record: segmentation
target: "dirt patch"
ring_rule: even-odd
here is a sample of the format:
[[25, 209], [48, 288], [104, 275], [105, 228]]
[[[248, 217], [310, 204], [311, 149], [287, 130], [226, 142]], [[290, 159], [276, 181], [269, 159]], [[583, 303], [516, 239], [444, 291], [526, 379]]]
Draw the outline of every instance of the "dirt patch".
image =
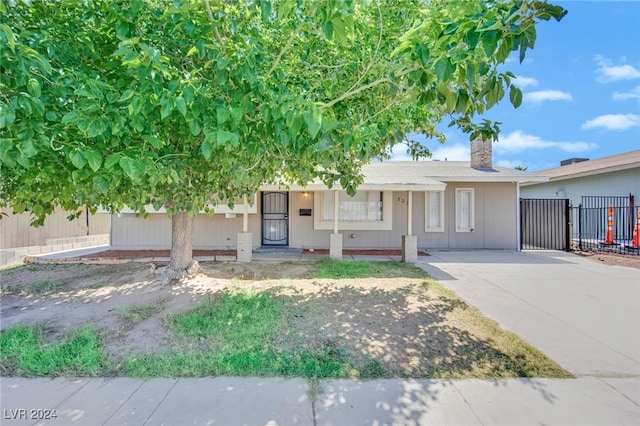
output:
[[[5, 328], [17, 323], [30, 324], [45, 324], [47, 336], [53, 339], [61, 336], [67, 327], [78, 327], [91, 324], [100, 331], [107, 345], [107, 352], [113, 356], [120, 356], [126, 353], [138, 353], [166, 349], [170, 335], [164, 323], [164, 315], [169, 312], [179, 312], [194, 307], [205, 295], [215, 293], [236, 285], [252, 285], [253, 280], [280, 280], [286, 285], [286, 280], [308, 276], [308, 267], [303, 263], [275, 262], [264, 261], [242, 264], [238, 263], [202, 262], [202, 271], [196, 278], [186, 283], [162, 286], [154, 280], [158, 277], [151, 272], [150, 264], [130, 263], [106, 265], [57, 264], [34, 264], [3, 271], [0, 276], [3, 292], [0, 297], [1, 317], [1, 327]], [[126, 309], [131, 307], [162, 304], [162, 308], [149, 317], [135, 323], [123, 315]], [[52, 291], [34, 293], [30, 288], [41, 282], [58, 282], [63, 284]]]
[[[421, 270], [386, 266], [383, 275], [346, 279], [314, 278], [315, 262], [256, 261], [249, 263], [221, 262], [202, 262], [202, 272], [190, 281], [161, 286], [147, 263], [133, 263], [101, 265], [67, 264], [32, 264], [0, 272], [2, 291], [0, 297], [2, 329], [17, 324], [44, 324], [47, 338], [56, 339], [71, 327], [91, 325], [99, 332], [109, 358], [117, 371], [120, 362], [135, 354], [159, 353], [178, 348], [181, 343], [167, 326], [166, 315], [188, 310], [205, 300], [230, 292], [271, 292], [286, 314], [275, 347], [299, 350], [335, 347], [348, 352], [355, 365], [363, 368], [372, 361], [381, 363], [397, 377], [475, 377], [529, 374], [516, 369], [521, 355], [510, 353], [497, 343], [505, 332], [495, 328], [483, 328], [478, 325], [484, 321], [475, 310], [425, 276]], [[35, 286], [42, 280], [59, 282], [63, 285]]]
[[619, 254], [611, 253], [583, 252], [575, 252], [579, 255], [595, 262], [603, 263], [608, 265], [615, 266], [621, 266], [633, 268], [640, 269], [640, 255]]

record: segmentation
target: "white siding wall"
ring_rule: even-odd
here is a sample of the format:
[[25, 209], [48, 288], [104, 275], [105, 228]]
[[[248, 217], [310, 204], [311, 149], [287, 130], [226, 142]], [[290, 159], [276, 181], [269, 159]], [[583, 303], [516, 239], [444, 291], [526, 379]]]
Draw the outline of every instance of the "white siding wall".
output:
[[[444, 232], [424, 232], [424, 192], [413, 192], [413, 235], [418, 236], [418, 248], [478, 248], [517, 249], [517, 214], [516, 185], [512, 183], [486, 183], [448, 183], [445, 195]], [[144, 249], [169, 249], [171, 242], [171, 221], [165, 214], [152, 214], [150, 218], [144, 219], [133, 216], [113, 217], [111, 245], [115, 248]], [[321, 213], [314, 210], [314, 192], [289, 192], [289, 243], [291, 247], [308, 248], [328, 248], [331, 230], [313, 230], [313, 215]], [[402, 237], [407, 231], [408, 192], [393, 192], [393, 206], [392, 213], [393, 231], [369, 231], [342, 229], [344, 248], [380, 249], [401, 247]], [[194, 226], [194, 249], [235, 249], [237, 241], [237, 233], [242, 232], [242, 215], [238, 214], [236, 218], [227, 219], [222, 215], [217, 214], [213, 216], [199, 215]], [[455, 233], [455, 190], [459, 188], [475, 188], [475, 232]], [[249, 232], [253, 232], [253, 242], [256, 247], [261, 245], [261, 214], [249, 214]], [[299, 209], [312, 209], [312, 216], [300, 216]], [[258, 212], [262, 211], [258, 204]]]
[[[151, 214], [147, 219], [133, 215], [124, 215], [119, 218], [114, 214], [111, 238], [111, 244], [114, 249], [169, 249], [171, 245], [171, 220], [164, 214]], [[193, 241], [194, 249], [235, 249], [237, 245], [237, 234], [242, 231], [242, 223], [243, 219], [241, 214], [237, 214], [235, 218], [227, 218], [222, 214], [216, 214], [212, 216], [201, 214], [195, 219]], [[254, 246], [260, 246], [260, 229], [259, 214], [249, 214], [249, 231], [253, 233]]]
[[[448, 183], [445, 195], [444, 232], [424, 232], [424, 217], [425, 213], [424, 192], [412, 192], [413, 215], [412, 234], [418, 236], [418, 247], [423, 248], [476, 248], [517, 249], [517, 196], [515, 183], [461, 183]], [[393, 231], [362, 231], [342, 229], [344, 248], [400, 248], [402, 235], [407, 233], [408, 192], [393, 192]], [[313, 230], [313, 217], [299, 217], [298, 208], [313, 208], [313, 192], [305, 196], [301, 193], [291, 193], [290, 198], [291, 202], [290, 245], [296, 247], [328, 248], [330, 231], [321, 231]], [[455, 233], [455, 188], [475, 188], [475, 232]], [[319, 213], [312, 210], [312, 214]]]

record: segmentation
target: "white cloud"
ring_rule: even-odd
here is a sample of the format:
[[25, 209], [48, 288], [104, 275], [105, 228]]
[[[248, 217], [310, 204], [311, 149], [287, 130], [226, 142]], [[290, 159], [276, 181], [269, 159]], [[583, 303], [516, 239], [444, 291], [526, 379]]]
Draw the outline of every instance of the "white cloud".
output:
[[514, 169], [517, 167], [525, 165], [524, 164], [524, 162], [519, 160], [510, 160], [502, 159], [495, 162], [495, 165], [500, 167], [504, 167]]
[[560, 91], [556, 90], [544, 90], [542, 91], [537, 91], [524, 93], [523, 97], [523, 101], [527, 103], [535, 104], [539, 104], [545, 101], [572, 101], [573, 99], [571, 95], [565, 92]]
[[407, 145], [403, 143], [397, 143], [399, 144], [395, 144], [392, 148], [392, 154], [390, 160], [393, 161], [410, 161], [412, 160], [411, 156], [407, 153]]
[[534, 149], [557, 149], [571, 153], [588, 151], [597, 148], [597, 144], [580, 141], [566, 142], [568, 141], [551, 141], [545, 140], [537, 136], [527, 134], [517, 129], [516, 131], [500, 137], [499, 141], [493, 145], [495, 151], [500, 152], [517, 152]]
[[513, 82], [514, 84], [520, 88], [523, 88], [531, 86], [536, 86], [538, 85], [538, 81], [534, 78], [527, 77], [521, 76], [516, 76], [516, 78]]
[[616, 65], [612, 65], [612, 61], [599, 55], [597, 55], [595, 59], [598, 65], [596, 70], [597, 76], [597, 81], [602, 82], [609, 82], [621, 80], [627, 80], [640, 78], [640, 70], [628, 64]]
[[637, 87], [627, 92], [615, 92], [613, 95], [613, 99], [616, 100], [638, 99], [640, 99], [640, 86], [637, 86]]
[[583, 129], [599, 128], [600, 127], [609, 130], [625, 130], [633, 127], [640, 126], [640, 115], [632, 114], [608, 114], [599, 116], [591, 120], [586, 121], [582, 126]]
[[432, 159], [437, 160], [446, 161], [444, 160], [453, 161], [469, 161], [470, 157], [470, 144], [468, 143], [466, 144], [459, 144], [447, 145], [449, 144], [439, 145], [439, 149], [432, 149]]

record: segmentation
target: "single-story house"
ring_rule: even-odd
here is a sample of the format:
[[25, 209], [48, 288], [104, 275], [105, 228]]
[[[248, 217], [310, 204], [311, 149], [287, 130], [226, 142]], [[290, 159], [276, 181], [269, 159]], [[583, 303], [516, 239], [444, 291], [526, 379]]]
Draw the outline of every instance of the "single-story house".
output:
[[571, 159], [563, 161], [561, 166], [536, 172], [541, 175], [548, 176], [549, 180], [545, 182], [535, 181], [523, 182], [521, 189], [522, 198], [536, 198], [543, 199], [547, 198], [570, 199], [573, 206], [590, 204], [586, 197], [598, 197], [604, 200], [604, 205], [589, 205], [589, 207], [607, 207], [610, 202], [607, 198], [618, 197], [633, 197], [637, 206], [640, 195], [640, 150], [632, 151], [592, 160], [584, 159]]
[[[202, 214], [195, 218], [193, 241], [194, 249], [237, 249], [238, 260], [249, 261], [253, 249], [263, 246], [277, 246], [303, 248], [329, 248], [331, 257], [341, 258], [343, 249], [402, 249], [405, 261], [417, 260], [417, 249], [519, 249], [519, 213], [520, 183], [526, 181], [545, 181], [545, 176], [491, 166], [491, 142], [472, 141], [471, 162], [437, 161], [399, 162], [377, 162], [363, 167], [364, 181], [353, 198], [335, 186], [331, 191], [321, 182], [313, 182], [303, 187], [293, 186], [285, 190], [277, 186], [264, 186], [251, 203], [234, 205], [233, 210], [220, 204], [213, 216]], [[171, 220], [161, 211], [154, 213], [150, 210], [150, 217], [144, 218], [128, 213], [112, 216], [111, 245], [113, 249], [169, 249], [171, 244]]]

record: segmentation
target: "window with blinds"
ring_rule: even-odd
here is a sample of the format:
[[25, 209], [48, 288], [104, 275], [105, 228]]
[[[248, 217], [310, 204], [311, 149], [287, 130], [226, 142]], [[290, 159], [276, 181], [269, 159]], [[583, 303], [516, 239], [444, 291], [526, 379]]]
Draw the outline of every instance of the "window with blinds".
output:
[[472, 232], [474, 229], [474, 188], [456, 188], [456, 232]]
[[[340, 190], [338, 198], [338, 206], [339, 214], [338, 219], [341, 221], [351, 221], [374, 222], [383, 220], [383, 200], [381, 191], [359, 191], [352, 197], [345, 192]], [[322, 191], [322, 220], [327, 221], [334, 220], [335, 204], [335, 196], [333, 191]]]
[[425, 196], [425, 232], [444, 232], [444, 191], [426, 191]]

